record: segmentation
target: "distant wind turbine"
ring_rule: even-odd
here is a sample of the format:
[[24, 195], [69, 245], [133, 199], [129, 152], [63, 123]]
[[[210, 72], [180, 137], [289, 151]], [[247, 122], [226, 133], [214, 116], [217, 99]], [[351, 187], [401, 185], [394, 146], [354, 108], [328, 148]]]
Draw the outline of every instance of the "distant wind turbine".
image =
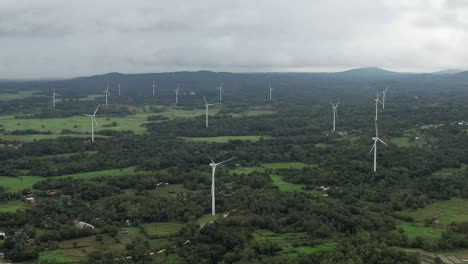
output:
[[221, 164], [227, 162], [236, 158], [237, 157], [233, 157], [227, 160], [217, 163], [210, 157], [211, 163], [209, 164], [212, 168], [212, 183], [211, 187], [212, 201], [212, 215], [215, 215], [215, 175], [216, 167]]
[[271, 102], [272, 98], [272, 91], [274, 90], [271, 86], [271, 81], [269, 84], [269, 99]]
[[118, 87], [118, 95], [120, 98], [121, 94], [121, 87], [119, 82]]
[[385, 108], [386, 92], [387, 92], [389, 88], [387, 85], [386, 89], [382, 92], [382, 106], [384, 110]]
[[372, 137], [372, 139], [374, 142], [374, 143], [370, 151], [369, 150], [369, 155], [372, 151], [373, 150], [374, 152], [374, 160], [373, 171], [376, 172], [377, 164], [377, 144], [379, 141], [388, 147], [387, 143], [386, 143], [382, 140], [379, 138], [378, 134], [377, 121], [375, 121], [375, 128], [376, 136], [374, 137]]
[[218, 86], [219, 94], [219, 101], [221, 102], [222, 101], [223, 87], [223, 83], [224, 83], [223, 81], [219, 87]]
[[209, 106], [213, 106], [215, 104], [208, 104], [208, 103], [205, 97], [203, 95], [204, 102], [205, 100], [205, 104], [206, 112], [205, 110], [206, 116], [206, 128], [208, 128], [208, 116]]
[[334, 104], [330, 102], [329, 102], [332, 107], [333, 113], [333, 128], [332, 132], [334, 133], [336, 130], [336, 123], [337, 113], [337, 109], [340, 103], [340, 99], [336, 104]]
[[378, 119], [378, 104], [383, 102], [379, 100], [379, 93], [376, 94], [375, 103], [375, 121], [379, 120]]
[[153, 83], [152, 88], [152, 92], [153, 98], [155, 95], [155, 91], [157, 86], [156, 85], [154, 80]]
[[55, 89], [53, 89], [53, 95], [52, 93], [53, 103], [53, 108], [57, 107], [56, 106], [56, 96], [60, 96], [60, 94], [56, 93], [55, 94]]
[[105, 91], [104, 90], [105, 96], [105, 103], [107, 104], [105, 104], [107, 107], [108, 103], [108, 96], [110, 96], [109, 87], [108, 83], [107, 86], [107, 87]]
[[99, 104], [98, 106], [92, 115], [85, 114], [83, 115], [91, 118], [92, 127], [91, 136], [91, 141], [94, 142], [94, 125], [95, 123], [97, 128], [98, 126], [98, 124], [95, 117], [96, 117], [96, 114], [100, 106]]
[[175, 103], [177, 106], [178, 102], [179, 90], [180, 86], [179, 85], [175, 91]]

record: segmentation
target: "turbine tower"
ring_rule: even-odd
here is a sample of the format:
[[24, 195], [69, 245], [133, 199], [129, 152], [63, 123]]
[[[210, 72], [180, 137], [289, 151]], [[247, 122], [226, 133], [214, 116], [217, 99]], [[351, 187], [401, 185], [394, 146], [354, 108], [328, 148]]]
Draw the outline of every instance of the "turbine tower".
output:
[[108, 103], [108, 96], [110, 96], [109, 87], [108, 83], [107, 86], [107, 87], [105, 91], [104, 90], [105, 96], [105, 103], [107, 104], [105, 104], [107, 107]]
[[177, 105], [178, 104], [178, 100], [179, 90], [180, 86], [179, 85], [175, 91], [175, 104]]
[[373, 171], [376, 172], [377, 164], [377, 144], [379, 141], [388, 147], [387, 143], [386, 143], [382, 140], [379, 138], [378, 134], [377, 121], [375, 121], [375, 128], [376, 136], [374, 137], [372, 137], [372, 139], [374, 142], [374, 143], [370, 151], [369, 150], [369, 155], [372, 151], [373, 150], [374, 152], [374, 160]]
[[219, 94], [219, 100], [221, 103], [222, 99], [223, 87], [223, 83], [224, 83], [223, 81], [219, 87], [218, 86]]
[[379, 93], [376, 94], [375, 103], [375, 121], [379, 120], [378, 119], [378, 104], [383, 102], [379, 100]]
[[382, 106], [384, 110], [385, 106], [386, 92], [387, 92], [389, 88], [387, 85], [386, 89], [382, 92]]
[[153, 81], [152, 90], [152, 95], [154, 98], [155, 94], [155, 90], [157, 86], [156, 87], [155, 81]]
[[237, 157], [233, 157], [227, 160], [217, 163], [210, 157], [211, 163], [209, 164], [212, 168], [212, 183], [211, 187], [212, 201], [212, 215], [215, 215], [215, 175], [216, 167], [221, 164], [227, 162], [236, 158]]
[[53, 89], [53, 95], [52, 93], [53, 103], [53, 108], [57, 107], [56, 106], [56, 96], [60, 96], [60, 94], [56, 93], [55, 94], [55, 89]]
[[271, 102], [272, 98], [272, 91], [274, 90], [271, 86], [271, 81], [269, 84], [269, 99]]
[[121, 94], [121, 87], [119, 82], [118, 87], [118, 95], [120, 98]]
[[206, 112], [205, 110], [206, 116], [206, 128], [208, 128], [208, 114], [209, 106], [213, 106], [215, 104], [208, 104], [208, 103], [205, 97], [203, 95], [204, 102], [205, 100], [205, 104]]
[[338, 106], [340, 102], [340, 100], [335, 104], [334, 104], [330, 102], [329, 102], [332, 107], [333, 113], [333, 128], [332, 132], [334, 133], [336, 130], [336, 126], [337, 110]]
[[92, 115], [85, 114], [83, 115], [91, 118], [92, 127], [91, 136], [91, 141], [94, 142], [94, 125], [95, 123], [97, 128], [98, 124], [95, 117], [96, 117], [96, 114], [100, 106], [99, 104], [98, 106]]

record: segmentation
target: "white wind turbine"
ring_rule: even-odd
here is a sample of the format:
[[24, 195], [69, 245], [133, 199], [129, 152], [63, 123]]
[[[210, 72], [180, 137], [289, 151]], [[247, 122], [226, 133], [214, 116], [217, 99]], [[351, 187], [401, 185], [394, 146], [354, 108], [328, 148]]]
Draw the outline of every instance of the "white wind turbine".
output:
[[374, 151], [374, 164], [373, 168], [374, 172], [376, 172], [377, 164], [377, 144], [379, 141], [388, 147], [387, 143], [386, 143], [382, 140], [379, 138], [378, 133], [377, 123], [375, 120], [375, 128], [376, 136], [374, 137], [372, 137], [372, 139], [374, 142], [374, 143], [370, 151], [368, 152], [371, 153], [373, 149]]
[[272, 91], [274, 90], [271, 86], [271, 81], [269, 84], [269, 99], [271, 102], [272, 98]]
[[60, 96], [60, 94], [56, 93], [55, 94], [55, 89], [53, 89], [53, 95], [52, 93], [53, 103], [53, 108], [57, 107], [56, 106], [56, 96]]
[[108, 83], [107, 86], [107, 87], [105, 91], [104, 90], [105, 96], [105, 103], [107, 104], [105, 104], [107, 107], [108, 103], [108, 96], [110, 96], [109, 87]]
[[375, 103], [375, 121], [379, 120], [378, 119], [378, 104], [383, 102], [379, 100], [379, 93], [376, 94]]
[[91, 136], [91, 141], [94, 142], [94, 125], [95, 123], [97, 128], [98, 124], [96, 120], [96, 114], [100, 106], [99, 104], [98, 106], [92, 115], [85, 114], [83, 115], [91, 118], [92, 127]]
[[219, 100], [221, 103], [222, 99], [223, 87], [223, 83], [224, 83], [223, 81], [219, 87], [218, 86], [219, 94]]
[[153, 98], [155, 95], [156, 87], [157, 87], [155, 83], [155, 81], [153, 81], [152, 90], [152, 94]]
[[211, 163], [209, 164], [212, 168], [212, 184], [211, 188], [212, 200], [212, 215], [215, 215], [215, 175], [216, 167], [221, 164], [227, 162], [236, 158], [237, 157], [233, 157], [227, 160], [217, 163], [210, 157]]
[[208, 103], [205, 97], [203, 95], [204, 102], [205, 100], [205, 104], [206, 112], [205, 110], [206, 116], [206, 128], [208, 128], [208, 114], [209, 106], [213, 106], [215, 104], [208, 104]]
[[335, 132], [336, 128], [336, 123], [337, 113], [337, 109], [339, 105], [340, 101], [340, 100], [335, 104], [334, 104], [330, 102], [329, 102], [332, 107], [333, 113], [333, 128], [332, 132]]
[[387, 92], [389, 88], [387, 85], [386, 89], [382, 92], [382, 106], [384, 110], [385, 106], [386, 92]]
[[176, 88], [178, 89], [175, 90], [175, 104], [177, 105], [178, 104], [178, 100], [179, 90], [180, 86]]
[[119, 82], [118, 85], [118, 96], [121, 96], [121, 87]]

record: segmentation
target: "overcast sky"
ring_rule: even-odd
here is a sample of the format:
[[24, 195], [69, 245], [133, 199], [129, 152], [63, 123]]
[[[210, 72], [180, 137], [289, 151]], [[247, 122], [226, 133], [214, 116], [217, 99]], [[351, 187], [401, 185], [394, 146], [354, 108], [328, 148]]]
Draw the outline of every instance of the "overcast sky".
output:
[[432, 71], [449, 68], [468, 69], [468, 1], [460, 0], [247, 0], [188, 0], [184, 1], [134, 0], [121, 1], [115, 0], [0, 0], [0, 78], [35, 78], [83, 76], [117, 71], [125, 73], [156, 72], [204, 69], [218, 71], [332, 71], [358, 67], [375, 66], [398, 71]]

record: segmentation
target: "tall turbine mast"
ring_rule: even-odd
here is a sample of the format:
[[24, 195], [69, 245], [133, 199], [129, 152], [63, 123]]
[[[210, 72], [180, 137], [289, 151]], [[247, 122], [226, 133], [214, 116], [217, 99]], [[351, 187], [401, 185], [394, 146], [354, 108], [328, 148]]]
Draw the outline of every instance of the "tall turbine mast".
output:
[[224, 83], [223, 81], [219, 87], [218, 86], [219, 94], [219, 100], [221, 103], [222, 99], [223, 87], [223, 83]]
[[211, 163], [209, 164], [212, 168], [212, 183], [211, 187], [212, 203], [212, 215], [215, 215], [216, 211], [215, 210], [215, 175], [216, 167], [221, 164], [227, 162], [236, 158], [237, 157], [233, 157], [227, 160], [217, 163], [210, 157], [209, 156]]
[[389, 88], [387, 85], [386, 89], [382, 92], [382, 106], [384, 110], [385, 108], [386, 92], [387, 92]]
[[388, 147], [387, 143], [386, 143], [382, 140], [379, 138], [378, 134], [377, 121], [375, 121], [375, 128], [376, 136], [374, 137], [372, 137], [372, 139], [374, 142], [374, 143], [369, 153], [371, 153], [373, 149], [374, 153], [374, 158], [373, 171], [376, 172], [377, 166], [377, 144], [379, 141]]
[[274, 90], [271, 86], [271, 81], [269, 84], [269, 99], [271, 102], [272, 98], [272, 91]]
[[215, 104], [208, 104], [208, 103], [205, 97], [203, 95], [204, 102], [205, 100], [205, 104], [206, 112], [205, 110], [206, 116], [206, 128], [208, 128], [208, 114], [209, 106], [213, 106]]
[[92, 115], [85, 114], [83, 115], [91, 118], [92, 127], [91, 136], [91, 141], [94, 142], [94, 125], [95, 123], [97, 128], [98, 126], [98, 124], [96, 120], [96, 114], [100, 106], [99, 104], [96, 109]]
[[109, 84], [107, 84], [107, 87], [105, 91], [104, 90], [105, 96], [105, 103], [107, 104], [105, 104], [107, 107], [108, 103], [108, 96], [110, 96], [109, 88]]
[[336, 130], [336, 126], [337, 110], [339, 103], [340, 105], [340, 100], [335, 104], [334, 104], [330, 102], [329, 102], [332, 107], [333, 113], [333, 128], [332, 132], [334, 133]]
[[53, 106], [54, 110], [56, 106], [56, 96], [60, 96], [60, 94], [56, 93], [55, 94], [55, 90], [53, 87], [53, 92], [52, 96], [53, 100]]
[[121, 87], [119, 82], [118, 84], [118, 95], [120, 98], [121, 94]]
[[179, 90], [180, 86], [179, 85], [175, 91], [175, 104], [177, 105], [178, 104], [178, 100]]
[[379, 120], [378, 119], [378, 104], [383, 102], [379, 100], [379, 93], [376, 94], [375, 103], [375, 121]]
[[156, 87], [155, 81], [153, 81], [152, 90], [152, 95], [154, 98], [155, 94], [155, 90], [157, 86]]

